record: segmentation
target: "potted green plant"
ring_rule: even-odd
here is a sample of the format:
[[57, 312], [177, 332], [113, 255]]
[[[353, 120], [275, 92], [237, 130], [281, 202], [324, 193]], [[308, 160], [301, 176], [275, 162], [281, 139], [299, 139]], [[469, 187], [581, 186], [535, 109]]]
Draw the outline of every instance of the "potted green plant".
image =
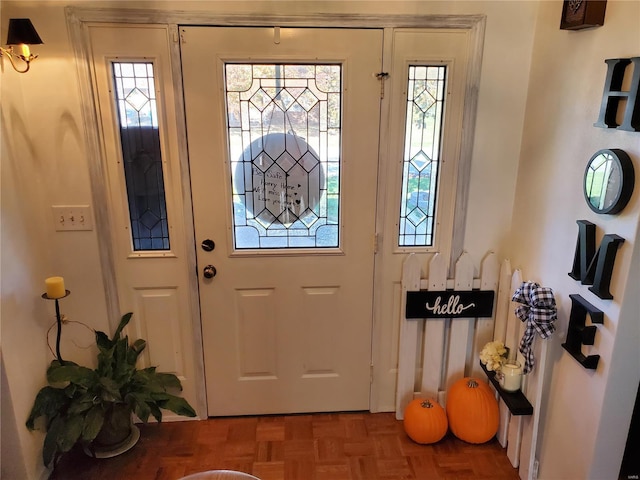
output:
[[42, 388], [37, 395], [26, 425], [31, 431], [36, 428], [35, 422], [40, 416], [45, 417], [46, 434], [43, 447], [43, 459], [45, 466], [55, 464], [63, 454], [79, 443], [87, 452], [95, 454], [96, 450], [121, 452], [124, 444], [131, 444], [133, 433], [138, 431], [133, 424], [132, 414], [136, 415], [145, 424], [151, 415], [160, 423], [162, 419], [162, 408], [191, 418], [197, 415], [186, 399], [168, 392], [182, 390], [180, 381], [174, 374], [157, 372], [155, 367], [136, 369], [137, 359], [146, 346], [146, 340], [139, 339], [130, 344], [127, 336], [121, 337], [123, 328], [129, 323], [132, 313], [123, 315], [112, 339], [100, 331], [94, 331], [98, 349], [97, 366], [94, 370], [69, 361], [53, 360], [47, 370], [47, 380], [49, 385]]

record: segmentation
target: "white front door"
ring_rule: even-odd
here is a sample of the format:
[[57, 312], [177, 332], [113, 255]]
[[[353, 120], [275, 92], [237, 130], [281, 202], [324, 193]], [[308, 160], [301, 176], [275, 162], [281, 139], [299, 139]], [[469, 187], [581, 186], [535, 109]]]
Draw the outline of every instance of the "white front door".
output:
[[278, 28], [230, 28], [186, 27], [180, 29], [186, 117], [198, 263], [207, 392], [209, 415], [225, 415], [369, 409], [375, 220], [380, 102], [380, 84], [375, 75], [381, 71], [383, 30]]

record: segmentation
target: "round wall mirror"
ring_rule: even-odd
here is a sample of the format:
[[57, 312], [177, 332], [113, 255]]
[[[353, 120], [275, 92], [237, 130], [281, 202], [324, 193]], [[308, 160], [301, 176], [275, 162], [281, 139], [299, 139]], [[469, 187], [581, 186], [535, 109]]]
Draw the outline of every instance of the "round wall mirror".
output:
[[584, 176], [584, 194], [588, 205], [594, 212], [604, 214], [615, 214], [620, 212], [627, 204], [631, 197], [634, 186], [634, 171], [633, 164], [629, 156], [623, 151], [619, 149], [603, 149], [595, 153], [588, 162]]

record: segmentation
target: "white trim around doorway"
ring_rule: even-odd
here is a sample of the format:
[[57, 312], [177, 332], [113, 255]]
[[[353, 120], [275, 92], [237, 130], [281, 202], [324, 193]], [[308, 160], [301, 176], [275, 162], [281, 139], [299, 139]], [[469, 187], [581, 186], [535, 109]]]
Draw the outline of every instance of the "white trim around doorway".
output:
[[[297, 15], [263, 14], [259, 16], [244, 14], [219, 14], [209, 11], [166, 11], [150, 9], [88, 8], [70, 6], [65, 8], [67, 24], [76, 62], [87, 155], [89, 159], [89, 175], [93, 205], [109, 205], [109, 196], [106, 181], [106, 159], [101, 143], [95, 93], [90, 64], [90, 52], [87, 33], [87, 24], [158, 24], [167, 25], [173, 39], [170, 52], [173, 66], [173, 84], [176, 91], [182, 90], [178, 26], [183, 25], [239, 26], [323, 27], [346, 28], [431, 28], [468, 30], [470, 34], [470, 58], [464, 107], [453, 234], [450, 265], [462, 253], [464, 239], [470, 174], [486, 22], [486, 15], [421, 15], [319, 14]], [[94, 211], [108, 319], [115, 324], [120, 317], [113, 246], [110, 240], [110, 222], [107, 210], [97, 207]], [[198, 388], [195, 408], [201, 418], [206, 418], [207, 414], [198, 284], [196, 275], [191, 275], [189, 280], [190, 302], [193, 314], [191, 332], [194, 348], [195, 376], [202, 380]], [[183, 212], [186, 229], [186, 242], [195, 247], [188, 249], [188, 264], [196, 269], [196, 258], [186, 135], [185, 115], [179, 115], [176, 121], [179, 137], [180, 172], [183, 195]], [[370, 407], [373, 412], [386, 408], [376, 401], [376, 396], [372, 390]], [[175, 95], [175, 111], [184, 112], [183, 95]], [[373, 325], [373, 357], [381, 340]]]

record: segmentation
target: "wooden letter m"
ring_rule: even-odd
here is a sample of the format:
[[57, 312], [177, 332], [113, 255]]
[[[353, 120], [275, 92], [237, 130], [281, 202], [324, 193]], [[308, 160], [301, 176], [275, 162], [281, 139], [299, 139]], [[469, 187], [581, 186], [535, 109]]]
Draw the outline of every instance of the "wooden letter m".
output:
[[618, 247], [626, 240], [615, 234], [605, 234], [598, 250], [595, 250], [595, 224], [585, 220], [578, 220], [579, 231], [572, 270], [568, 275], [583, 284], [593, 285], [588, 289], [604, 300], [613, 298], [609, 290], [612, 272]]

